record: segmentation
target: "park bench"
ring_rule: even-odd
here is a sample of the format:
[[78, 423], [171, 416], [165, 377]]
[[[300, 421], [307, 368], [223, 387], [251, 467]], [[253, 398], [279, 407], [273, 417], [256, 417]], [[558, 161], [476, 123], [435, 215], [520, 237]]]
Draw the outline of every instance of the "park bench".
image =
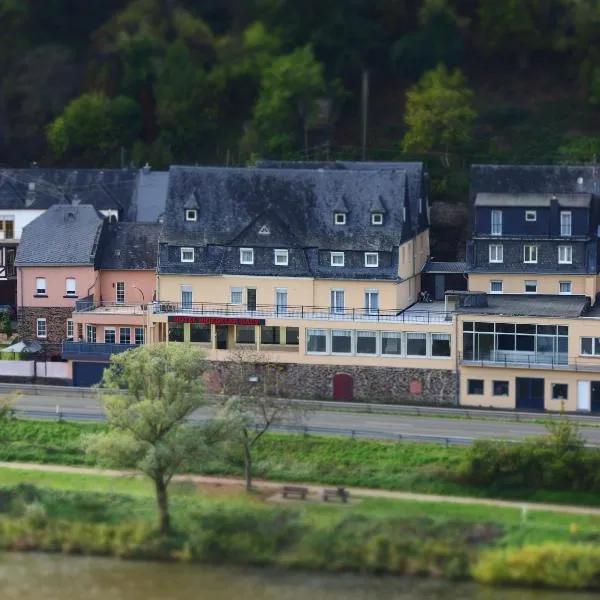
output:
[[341, 502], [345, 503], [348, 501], [350, 494], [344, 487], [339, 487], [334, 489], [325, 489], [323, 492], [323, 501], [327, 501], [330, 499], [337, 499], [341, 500]]
[[309, 492], [308, 488], [295, 486], [284, 486], [282, 492], [283, 498], [296, 497], [300, 498], [301, 500], [305, 500]]

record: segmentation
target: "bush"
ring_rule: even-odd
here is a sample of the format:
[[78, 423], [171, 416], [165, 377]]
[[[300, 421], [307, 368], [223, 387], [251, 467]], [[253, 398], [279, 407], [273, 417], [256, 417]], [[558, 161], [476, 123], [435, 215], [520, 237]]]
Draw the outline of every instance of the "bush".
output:
[[526, 546], [521, 548], [487, 552], [482, 555], [472, 570], [473, 577], [481, 583], [494, 584], [512, 584], [573, 589], [600, 589], [600, 547], [589, 544], [585, 545], [548, 543], [538, 546]]

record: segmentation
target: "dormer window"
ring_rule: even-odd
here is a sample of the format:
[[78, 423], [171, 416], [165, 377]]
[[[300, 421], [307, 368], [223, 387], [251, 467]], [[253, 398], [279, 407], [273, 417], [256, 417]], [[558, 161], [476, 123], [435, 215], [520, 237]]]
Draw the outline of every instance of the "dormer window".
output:
[[240, 264], [250, 265], [254, 265], [254, 252], [252, 248], [240, 248]]
[[533, 222], [537, 220], [537, 212], [534, 210], [527, 210], [525, 213], [525, 220], [531, 222]]
[[379, 256], [377, 252], [365, 252], [365, 267], [378, 267], [378, 260]]
[[274, 261], [275, 265], [282, 266], [288, 266], [288, 249], [275, 249], [274, 252]]
[[345, 225], [346, 223], [346, 213], [341, 212], [338, 212], [334, 213], [334, 223], [337, 225]]
[[197, 210], [195, 209], [187, 209], [185, 213], [185, 215], [186, 221], [195, 222], [197, 221]]
[[344, 267], [345, 261], [345, 259], [344, 252], [331, 252], [330, 259], [331, 263], [330, 261], [331, 266], [340, 267]]
[[383, 215], [382, 213], [374, 212], [371, 216], [371, 224], [374, 225], [382, 225], [383, 223]]
[[181, 262], [194, 262], [194, 248], [181, 248], [180, 251], [180, 256]]

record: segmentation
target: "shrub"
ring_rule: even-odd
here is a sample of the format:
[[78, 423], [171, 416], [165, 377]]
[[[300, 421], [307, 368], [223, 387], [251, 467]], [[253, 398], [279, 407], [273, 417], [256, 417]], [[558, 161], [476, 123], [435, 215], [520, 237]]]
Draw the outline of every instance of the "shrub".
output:
[[47, 521], [47, 511], [44, 505], [40, 502], [34, 502], [25, 506], [24, 517], [26, 522], [35, 528], [40, 528], [44, 527]]
[[472, 570], [473, 577], [480, 582], [490, 584], [511, 584], [553, 587], [572, 589], [600, 589], [600, 547], [595, 545], [547, 543], [539, 546], [526, 546], [521, 548], [487, 552], [482, 555]]

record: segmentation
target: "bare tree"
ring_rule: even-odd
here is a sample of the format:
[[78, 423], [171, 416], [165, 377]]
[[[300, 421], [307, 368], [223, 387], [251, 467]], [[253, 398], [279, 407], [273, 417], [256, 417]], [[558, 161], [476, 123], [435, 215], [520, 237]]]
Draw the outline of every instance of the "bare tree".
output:
[[306, 415], [304, 406], [291, 400], [279, 397], [280, 391], [280, 374], [285, 367], [272, 359], [268, 354], [253, 350], [237, 349], [230, 353], [229, 366], [223, 391], [219, 416], [224, 423], [233, 443], [241, 445], [244, 458], [244, 474], [247, 490], [252, 490], [253, 449], [262, 437], [273, 427], [279, 425], [297, 425], [302, 423]]

